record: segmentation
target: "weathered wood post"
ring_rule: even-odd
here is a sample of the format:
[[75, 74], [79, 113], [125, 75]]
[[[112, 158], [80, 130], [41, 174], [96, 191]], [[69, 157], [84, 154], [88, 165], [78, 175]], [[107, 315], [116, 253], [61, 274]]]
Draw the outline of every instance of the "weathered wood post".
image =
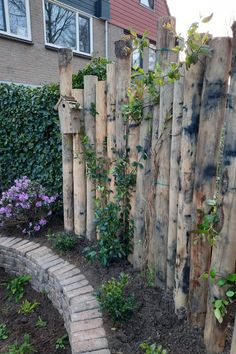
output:
[[126, 153], [127, 137], [127, 126], [124, 122], [122, 111], [123, 104], [127, 104], [128, 100], [127, 91], [130, 86], [131, 76], [131, 60], [132, 46], [132, 42], [129, 38], [128, 40], [120, 40], [115, 42], [116, 67], [116, 148], [118, 155], [122, 155]]
[[[63, 199], [64, 221], [64, 227], [66, 231], [72, 232], [74, 229], [73, 194], [73, 139], [72, 134], [64, 134], [62, 131], [62, 148], [63, 170]], [[73, 54], [71, 49], [67, 48], [63, 48], [58, 51], [59, 66], [60, 88], [60, 93], [61, 97], [70, 97], [72, 88], [72, 62]]]
[[155, 216], [156, 216], [155, 209], [156, 187], [157, 176], [158, 172], [157, 163], [157, 150], [159, 130], [159, 104], [153, 106], [152, 130], [151, 143], [151, 178], [149, 186], [148, 195], [148, 206], [147, 221], [146, 228], [147, 226], [145, 237], [147, 241], [148, 257], [147, 261], [149, 269], [153, 269], [155, 264], [154, 260], [155, 260], [154, 252], [155, 222], [156, 221]]
[[181, 149], [180, 153], [181, 157], [180, 164], [180, 185], [178, 205], [177, 240], [175, 275], [175, 292], [174, 290], [175, 310], [176, 314], [180, 317], [185, 316], [187, 311], [187, 301], [189, 289], [189, 282], [190, 266], [189, 253], [190, 233], [192, 229], [192, 206], [195, 170], [195, 166], [199, 123], [199, 119], [203, 82], [205, 66], [205, 60], [202, 58], [197, 64], [191, 66], [189, 70], [185, 72], [184, 84], [183, 113], [182, 126]]
[[[215, 246], [213, 247], [211, 265], [211, 269], [215, 269], [222, 277], [226, 276], [231, 273], [235, 273], [236, 253], [236, 236], [235, 238], [236, 223], [236, 142], [235, 138], [236, 134], [236, 22], [233, 23], [233, 52], [231, 70], [231, 77], [227, 108], [225, 118], [226, 123], [225, 134], [222, 174], [221, 187], [222, 202], [223, 222], [223, 226]], [[212, 301], [218, 298], [224, 297], [225, 289], [213, 284], [209, 280], [208, 285], [208, 296], [207, 313], [205, 327], [204, 337], [207, 350], [210, 354], [216, 353], [220, 353], [224, 350], [226, 334], [227, 319], [224, 319], [223, 323], [219, 324], [214, 315], [214, 311]], [[231, 58], [230, 48], [224, 53]]]
[[231, 349], [230, 354], [235, 354], [236, 352], [236, 315], [235, 317], [234, 324], [234, 328], [232, 340]]
[[76, 100], [79, 104], [81, 108], [80, 113], [81, 131], [73, 135], [73, 178], [74, 182], [73, 186], [74, 190], [74, 231], [76, 235], [82, 236], [86, 236], [86, 177], [85, 172], [84, 149], [83, 145], [84, 123], [83, 111], [84, 101], [84, 93], [82, 89], [72, 89], [72, 95]]
[[[97, 110], [96, 119], [96, 154], [98, 158], [102, 158], [104, 161], [107, 156], [106, 146], [107, 130], [107, 120], [106, 93], [106, 82], [104, 81], [97, 81], [96, 88], [96, 112]], [[97, 188], [96, 193], [96, 198], [99, 198], [101, 195], [100, 191]]]
[[[115, 155], [114, 151], [116, 144], [116, 66], [113, 62], [109, 64], [108, 63], [106, 68], [107, 72], [107, 153], [109, 168], [111, 168], [112, 164], [115, 159]], [[111, 192], [110, 195], [110, 200], [113, 200], [114, 192], [114, 179], [112, 175], [113, 174], [109, 174], [109, 188]]]
[[[195, 177], [194, 194], [193, 200], [194, 212], [196, 215], [197, 209], [202, 209], [206, 200], [212, 198], [216, 191], [216, 177], [219, 152], [220, 139], [224, 120], [226, 101], [231, 55], [228, 54], [231, 52], [231, 38], [214, 38], [210, 43], [212, 50], [212, 56], [208, 58], [207, 63], [203, 87], [202, 100], [200, 115], [199, 136], [197, 150]], [[190, 279], [190, 318], [193, 323], [203, 326], [205, 322], [207, 295], [207, 288], [205, 283], [200, 278], [202, 273], [209, 270], [210, 264], [211, 248], [208, 242], [198, 235], [197, 242], [191, 242], [191, 256]], [[195, 216], [195, 226], [197, 223], [197, 217]]]
[[183, 106], [184, 80], [184, 69], [181, 72], [181, 78], [175, 82], [174, 87], [173, 107], [172, 130], [170, 166], [170, 179], [169, 202], [169, 217], [168, 234], [167, 257], [167, 288], [172, 289], [174, 288], [175, 271], [176, 255], [177, 233], [178, 205], [179, 187], [179, 176], [180, 158], [181, 136], [182, 128]]
[[[159, 131], [157, 151], [157, 165], [158, 171], [156, 185], [156, 200], [155, 204], [156, 212], [156, 218], [154, 234], [154, 247], [155, 257], [156, 279], [157, 285], [161, 287], [166, 287], [167, 265], [167, 251], [169, 208], [169, 194], [170, 172], [170, 161], [171, 139], [171, 130], [173, 99], [173, 93], [174, 85], [166, 83], [160, 90], [160, 110]], [[159, 52], [160, 63], [164, 72], [168, 69], [169, 63], [175, 61], [176, 56], [171, 49], [175, 47], [175, 18], [171, 17], [162, 17], [158, 19], [158, 26], [157, 48]], [[171, 25], [171, 30], [169, 29], [169, 25]]]
[[[139, 153], [137, 157], [141, 162], [143, 168], [138, 167], [137, 172], [137, 179], [135, 199], [134, 222], [134, 245], [133, 262], [134, 268], [139, 269], [144, 269], [145, 264], [147, 259], [147, 251], [146, 247], [147, 235], [146, 228], [147, 230], [147, 222], [148, 200], [148, 194], [151, 178], [151, 152], [152, 116], [153, 110], [149, 98], [145, 97], [144, 101], [143, 118], [141, 122], [140, 129], [139, 139], [137, 144], [144, 149]], [[143, 153], [147, 154], [145, 160], [140, 159]]]
[[[89, 146], [96, 152], [96, 128], [95, 124], [96, 118], [96, 91], [97, 77], [95, 76], [89, 75], [84, 77], [84, 111], [85, 129], [85, 133], [88, 138]], [[94, 219], [95, 221], [95, 209], [96, 187], [96, 183], [87, 176], [87, 185], [86, 189], [87, 197], [87, 206], [86, 229], [86, 237], [91, 241], [96, 239], [96, 229]]]

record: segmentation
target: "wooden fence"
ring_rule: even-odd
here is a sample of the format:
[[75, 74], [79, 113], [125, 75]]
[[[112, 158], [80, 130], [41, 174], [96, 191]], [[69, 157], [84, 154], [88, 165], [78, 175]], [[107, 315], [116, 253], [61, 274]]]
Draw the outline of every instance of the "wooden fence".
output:
[[[132, 121], [128, 128], [122, 114], [122, 105], [128, 102], [127, 90], [130, 86], [131, 74], [130, 43], [124, 39], [115, 43], [117, 62], [107, 65], [107, 82], [100, 81], [94, 76], [84, 77], [84, 90], [72, 89], [72, 52], [68, 49], [59, 50], [60, 86], [61, 98], [58, 104], [61, 124], [63, 147], [63, 171], [64, 219], [65, 229], [85, 236], [90, 240], [96, 240], [96, 230], [94, 222], [94, 201], [96, 194], [96, 186], [86, 175], [82, 141], [83, 133], [87, 135], [89, 142], [98, 156], [106, 156], [111, 163], [115, 158], [113, 147], [119, 152], [125, 151], [126, 144], [125, 135], [128, 129], [128, 144], [130, 148], [130, 159], [134, 161], [140, 158], [135, 146], [141, 145], [149, 157], [137, 171], [136, 190], [132, 197], [132, 207], [131, 212], [134, 219], [134, 248], [132, 260], [134, 267], [141, 270], [147, 267], [155, 270], [157, 286], [173, 290], [176, 313], [181, 318], [187, 314], [191, 322], [204, 328], [205, 343], [209, 353], [220, 353], [224, 349], [227, 319], [220, 325], [214, 317], [212, 301], [219, 296], [219, 288], [210, 282], [201, 280], [201, 274], [215, 268], [222, 276], [235, 272], [236, 252], [236, 125], [236, 24], [233, 24], [233, 38], [212, 38], [209, 43], [213, 53], [208, 59], [203, 58], [182, 75], [181, 79], [172, 84], [168, 83], [160, 88], [160, 105], [146, 105], [144, 100], [143, 119], [139, 125]], [[220, 197], [222, 213], [222, 227], [216, 244], [213, 248], [199, 235], [196, 243], [193, 231], [200, 220], [196, 210], [205, 208], [205, 202], [213, 197], [217, 189], [217, 172], [223, 128], [225, 128], [225, 138], [222, 162]], [[166, 29], [165, 23], [175, 24], [175, 18], [165, 17], [158, 20], [158, 57], [164, 71], [170, 62], [177, 59], [171, 50], [175, 44], [174, 32]], [[235, 329], [231, 353], [236, 353], [236, 331]], [[96, 108], [97, 114], [91, 112], [92, 104]], [[104, 151], [104, 139], [108, 140]], [[115, 187], [111, 177], [111, 189]], [[151, 115], [153, 119], [144, 119]]]

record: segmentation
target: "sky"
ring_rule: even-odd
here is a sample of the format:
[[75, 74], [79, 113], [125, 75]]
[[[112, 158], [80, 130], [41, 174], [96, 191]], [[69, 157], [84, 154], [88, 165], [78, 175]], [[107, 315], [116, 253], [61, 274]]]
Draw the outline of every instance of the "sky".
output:
[[168, 5], [172, 16], [176, 17], [176, 25], [177, 33], [180, 34], [185, 35], [187, 30], [193, 22], [200, 22], [200, 16], [206, 17], [213, 13], [213, 17], [209, 23], [205, 24], [201, 24], [200, 31], [205, 32], [211, 33], [214, 37], [221, 36], [231, 36], [231, 26], [233, 21], [236, 20], [236, 0], [167, 0]]

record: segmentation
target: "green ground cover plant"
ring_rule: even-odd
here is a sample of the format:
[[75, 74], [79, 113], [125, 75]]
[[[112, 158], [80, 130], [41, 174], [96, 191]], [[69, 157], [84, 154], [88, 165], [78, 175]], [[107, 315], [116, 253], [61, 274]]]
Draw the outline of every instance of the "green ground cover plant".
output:
[[125, 289], [128, 284], [129, 277], [126, 273], [121, 273], [118, 280], [114, 278], [110, 280], [103, 284], [97, 293], [97, 298], [101, 305], [102, 310], [106, 310], [113, 321], [124, 321], [130, 318], [135, 308], [135, 299], [133, 295], [128, 295], [125, 293]]

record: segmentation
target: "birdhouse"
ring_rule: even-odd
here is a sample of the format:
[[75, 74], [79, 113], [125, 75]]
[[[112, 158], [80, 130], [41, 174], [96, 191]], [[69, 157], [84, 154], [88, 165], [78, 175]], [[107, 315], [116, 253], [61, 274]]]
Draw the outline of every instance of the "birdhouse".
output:
[[78, 102], [72, 97], [61, 97], [55, 107], [55, 109], [57, 109], [59, 113], [60, 125], [61, 133], [64, 134], [72, 134], [79, 133], [81, 128], [80, 115], [82, 108]]

